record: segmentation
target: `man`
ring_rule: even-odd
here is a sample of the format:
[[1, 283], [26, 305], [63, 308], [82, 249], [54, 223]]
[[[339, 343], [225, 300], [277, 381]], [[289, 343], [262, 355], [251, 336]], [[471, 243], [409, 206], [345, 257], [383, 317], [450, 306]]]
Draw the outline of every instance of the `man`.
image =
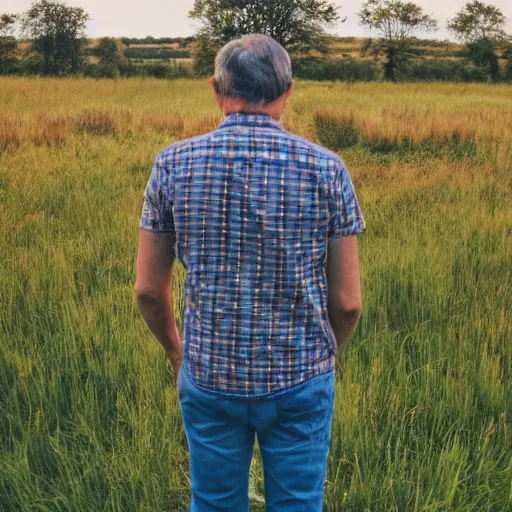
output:
[[[322, 510], [334, 396], [334, 369], [336, 349], [347, 341], [360, 316], [361, 298], [356, 234], [366, 226], [347, 170], [338, 155], [284, 130], [278, 121], [294, 88], [289, 55], [275, 40], [256, 33], [228, 43], [216, 56], [214, 76], [210, 81], [216, 100], [225, 117], [216, 131], [173, 144], [158, 154], [145, 193], [140, 232], [136, 292], [142, 316], [164, 348], [178, 377], [178, 393], [189, 450], [192, 491], [191, 512], [249, 511], [248, 487], [250, 466], [256, 435], [263, 461], [265, 498], [268, 512], [318, 512]], [[186, 268], [183, 347], [175, 325], [171, 289], [171, 271], [176, 256]]]

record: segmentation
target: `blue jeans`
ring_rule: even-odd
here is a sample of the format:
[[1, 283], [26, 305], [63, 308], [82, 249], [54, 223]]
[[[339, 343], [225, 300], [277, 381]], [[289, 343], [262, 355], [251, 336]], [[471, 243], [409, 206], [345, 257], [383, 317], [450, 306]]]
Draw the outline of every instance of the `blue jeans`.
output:
[[330, 441], [334, 399], [334, 372], [319, 375], [288, 390], [254, 398], [231, 397], [198, 388], [191, 380], [186, 368], [182, 365], [178, 379], [178, 393], [190, 456], [190, 472], [192, 492], [190, 512], [211, 512], [216, 511], [245, 512], [249, 510], [248, 488], [250, 467], [255, 439], [257, 435], [264, 470], [264, 489], [267, 512], [319, 512], [323, 511], [324, 485]]

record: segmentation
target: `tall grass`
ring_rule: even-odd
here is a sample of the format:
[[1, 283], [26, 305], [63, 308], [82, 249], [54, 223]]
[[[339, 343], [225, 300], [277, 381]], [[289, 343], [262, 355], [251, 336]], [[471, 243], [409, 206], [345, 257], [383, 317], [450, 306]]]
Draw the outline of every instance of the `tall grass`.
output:
[[[283, 121], [289, 129], [341, 152], [355, 183], [369, 229], [360, 237], [364, 314], [353, 338], [338, 355], [335, 410], [326, 489], [327, 511], [437, 511], [502, 512], [512, 508], [512, 360], [510, 312], [512, 308], [512, 163], [511, 134], [512, 96], [507, 88], [481, 85], [299, 84]], [[132, 297], [141, 196], [156, 152], [175, 140], [210, 130], [222, 119], [204, 81], [121, 80], [117, 81], [1, 79], [0, 108], [0, 366], [0, 511], [186, 511], [189, 498], [188, 457], [176, 391], [163, 353], [142, 322]], [[253, 510], [262, 510], [263, 482], [258, 448], [250, 474]], [[175, 266], [174, 295], [181, 324], [184, 269]]]

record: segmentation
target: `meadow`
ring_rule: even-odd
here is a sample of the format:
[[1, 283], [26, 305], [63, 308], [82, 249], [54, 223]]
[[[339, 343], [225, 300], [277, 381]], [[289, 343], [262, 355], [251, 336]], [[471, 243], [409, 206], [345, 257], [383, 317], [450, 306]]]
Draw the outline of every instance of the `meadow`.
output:
[[[368, 227], [359, 239], [364, 312], [353, 337], [337, 356], [335, 409], [326, 488], [326, 510], [332, 512], [428, 511], [499, 512], [512, 511], [512, 88], [505, 86], [457, 84], [359, 84], [299, 82], [282, 121], [286, 128], [338, 151], [352, 176]], [[186, 511], [189, 498], [188, 456], [175, 385], [164, 352], [141, 320], [133, 295], [139, 217], [143, 193], [156, 153], [174, 141], [213, 129], [222, 119], [205, 80], [160, 81], [155, 79], [104, 80], [1, 78], [0, 83], [0, 491], [0, 512]], [[251, 471], [252, 511], [264, 510], [261, 464], [257, 448]], [[179, 326], [181, 322], [184, 269], [176, 263], [174, 292]]]

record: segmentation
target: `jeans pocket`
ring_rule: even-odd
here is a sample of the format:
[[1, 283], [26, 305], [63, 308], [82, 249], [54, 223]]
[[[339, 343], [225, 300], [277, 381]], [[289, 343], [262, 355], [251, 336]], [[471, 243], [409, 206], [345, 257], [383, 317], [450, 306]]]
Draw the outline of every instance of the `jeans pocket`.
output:
[[292, 391], [285, 396], [280, 408], [280, 412], [279, 416], [281, 425], [288, 432], [302, 438], [317, 438], [326, 441], [328, 441], [334, 405], [334, 375], [332, 372], [325, 376], [313, 380], [305, 386], [296, 391]]
[[221, 397], [215, 394], [209, 393], [197, 387], [191, 380], [186, 370], [182, 367], [179, 374], [179, 388], [178, 395], [184, 423], [186, 427], [193, 426], [195, 430], [202, 431], [207, 430], [223, 422], [224, 418], [225, 400]]

